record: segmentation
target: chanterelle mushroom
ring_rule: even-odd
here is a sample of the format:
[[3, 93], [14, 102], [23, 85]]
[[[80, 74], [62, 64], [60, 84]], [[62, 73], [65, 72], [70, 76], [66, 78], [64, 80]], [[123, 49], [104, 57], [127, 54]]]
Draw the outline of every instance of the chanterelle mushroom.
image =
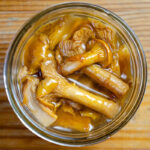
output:
[[89, 39], [91, 39], [95, 38], [95, 36], [94, 32], [90, 29], [86, 27], [82, 27], [82, 28], [78, 30], [74, 33], [73, 38], [72, 40], [64, 40], [59, 43], [59, 47], [61, 55], [64, 56], [69, 57], [74, 56], [79, 54], [83, 54], [86, 50], [86, 45]]
[[63, 14], [54, 17], [37, 29], [26, 43], [21, 55], [21, 63], [22, 67], [18, 72], [18, 82], [22, 91], [24, 104], [27, 106], [34, 118], [36, 120], [42, 125], [46, 127], [50, 125], [50, 128], [54, 128], [57, 130], [66, 130], [70, 132], [78, 131], [83, 132], [88, 132], [110, 121], [114, 118], [123, 107], [126, 102], [126, 98], [130, 94], [129, 90], [132, 83], [132, 66], [130, 58], [130, 50], [126, 41], [114, 25], [112, 26], [111, 22], [103, 18], [90, 17], [86, 15], [79, 15], [76, 13], [69, 13]]
[[83, 69], [84, 73], [88, 76], [90, 77], [102, 86], [106, 87], [108, 89], [114, 93], [115, 93], [115, 95], [119, 97], [120, 96], [121, 96], [125, 95], [129, 88], [128, 84], [127, 84], [117, 77], [109, 72], [101, 68], [99, 65], [95, 64], [90, 66], [89, 66]]
[[78, 55], [71, 57], [66, 60], [64, 64], [62, 64], [61, 69], [61, 70], [63, 74], [63, 75], [67, 75], [71, 74], [76, 71], [82, 68], [97, 62], [101, 62], [99, 61], [103, 62], [105, 58], [104, 52], [102, 48], [97, 44], [91, 49], [91, 50], [83, 54]]
[[82, 68], [98, 62], [104, 64], [102, 65], [107, 66], [111, 63], [112, 59], [112, 53], [105, 41], [100, 40], [96, 40], [96, 43], [91, 50], [83, 54], [78, 55], [70, 57], [71, 58], [66, 59], [66, 61], [62, 65], [61, 70], [62, 68], [61, 72], [62, 70], [63, 75], [67, 75], [71, 74], [76, 71]]
[[30, 110], [34, 116], [42, 125], [46, 127], [52, 124], [57, 118], [57, 117], [48, 107], [44, 107], [46, 106], [40, 104], [37, 100], [35, 95], [37, 86], [39, 82], [39, 80], [38, 79], [34, 77], [28, 76], [27, 79], [27, 81], [23, 89], [23, 102], [28, 108]]
[[57, 73], [56, 69], [55, 60], [53, 55], [49, 55], [52, 57], [47, 58], [41, 65], [41, 70], [44, 77], [48, 77], [54, 79], [58, 82], [58, 84], [54, 90], [52, 91], [56, 94], [61, 97], [67, 98], [84, 105], [88, 107], [104, 114], [110, 118], [112, 118], [119, 112], [119, 108], [118, 104], [117, 104], [112, 101], [108, 100], [105, 98], [98, 96], [86, 91], [79, 87], [74, 84], [68, 82], [64, 77]]
[[59, 45], [60, 52], [62, 56], [69, 57], [74, 56], [80, 54], [82, 54], [86, 51], [85, 44], [80, 42], [81, 41], [66, 40], [64, 40], [60, 42]]
[[113, 30], [107, 25], [103, 23], [98, 20], [89, 18], [89, 20], [94, 28], [95, 28], [97, 35], [96, 33], [97, 38], [98, 38], [100, 39], [108, 42], [112, 48], [113, 49], [117, 48], [116, 47], [116, 34], [115, 30]]

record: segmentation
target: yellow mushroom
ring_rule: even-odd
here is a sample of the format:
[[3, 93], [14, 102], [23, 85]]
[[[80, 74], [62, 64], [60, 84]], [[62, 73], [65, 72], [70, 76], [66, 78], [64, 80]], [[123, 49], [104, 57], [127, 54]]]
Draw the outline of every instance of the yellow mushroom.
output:
[[53, 90], [54, 90], [58, 83], [57, 82], [57, 81], [51, 78], [47, 78], [43, 80], [39, 83], [37, 90], [37, 97], [42, 97], [48, 94]]
[[83, 69], [84, 73], [88, 76], [90, 77], [102, 86], [108, 89], [112, 92], [117, 96], [121, 96], [125, 95], [129, 88], [129, 85], [124, 82], [120, 79], [111, 73], [103, 69], [98, 65], [94, 64], [94, 65], [89, 66]]

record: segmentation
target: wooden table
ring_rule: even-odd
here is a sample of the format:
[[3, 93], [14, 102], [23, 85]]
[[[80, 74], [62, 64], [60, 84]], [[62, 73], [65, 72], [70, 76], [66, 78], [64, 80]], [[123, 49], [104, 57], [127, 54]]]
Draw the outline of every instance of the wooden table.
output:
[[[142, 103], [139, 109], [136, 114], [130, 122], [121, 130], [116, 134], [106, 141], [102, 143], [91, 146], [80, 148], [69, 148], [58, 146], [54, 144], [49, 143], [39, 138], [26, 129], [21, 123], [12, 110], [9, 104], [4, 90], [3, 79], [2, 75], [3, 71], [4, 58], [8, 47], [12, 39], [17, 31], [20, 27], [26, 20], [30, 18], [38, 12], [54, 4], [58, 3], [65, 2], [64, 0], [0, 0], [0, 149], [13, 149], [17, 150], [32, 149], [38, 149], [42, 150], [46, 149], [65, 150], [73, 149], [100, 150], [105, 150], [109, 149], [120, 150], [120, 149], [127, 150], [132, 150], [136, 149], [141, 150], [150, 149], [150, 80], [148, 79], [147, 89]], [[147, 60], [148, 66], [148, 71], [150, 71], [150, 65], [149, 67], [150, 59], [150, 0], [112, 0], [86, 0], [86, 2], [91, 2], [102, 6], [114, 12], [123, 18], [133, 29], [138, 36], [144, 48]], [[150, 77], [150, 73], [148, 76]]]

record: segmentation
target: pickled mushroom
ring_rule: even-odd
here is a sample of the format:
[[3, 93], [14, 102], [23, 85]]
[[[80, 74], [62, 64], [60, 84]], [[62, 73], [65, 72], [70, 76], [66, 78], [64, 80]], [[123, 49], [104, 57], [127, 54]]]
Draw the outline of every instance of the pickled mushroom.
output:
[[[62, 17], [54, 28], [51, 34], [49, 34], [49, 38], [48, 36], [49, 40], [50, 50], [54, 50], [55, 47], [62, 39], [65, 40], [69, 39], [74, 31], [84, 22], [87, 21], [78, 17], [72, 17], [69, 15], [65, 15], [67, 16]], [[71, 32], [70, 30], [71, 27]]]
[[118, 96], [122, 96], [125, 95], [129, 88], [128, 84], [127, 84], [120, 79], [118, 78], [114, 75], [103, 69], [98, 65], [95, 64], [95, 65], [88, 66], [88, 67], [84, 69], [85, 74], [90, 77], [102, 86], [103, 86], [108, 89], [114, 93]]
[[67, 15], [62, 15], [43, 25], [36, 31], [26, 43], [23, 49], [22, 57], [21, 61], [22, 65], [17, 74], [19, 84], [23, 97], [23, 103], [28, 109], [36, 120], [45, 127], [50, 127], [59, 130], [64, 130], [68, 132], [88, 132], [111, 121], [120, 111], [124, 106], [128, 92], [132, 83], [132, 65], [130, 59], [130, 50], [128, 45], [118, 31], [107, 22], [101, 18], [98, 19], [90, 18], [86, 16], [78, 16], [74, 14], [65, 14]]
[[44, 126], [46, 127], [50, 125], [56, 121], [57, 117], [57, 115], [55, 114], [49, 109], [43, 105], [39, 104], [37, 100], [36, 99], [35, 93], [37, 85], [38, 85], [39, 81], [37, 78], [31, 77], [30, 76], [27, 78], [27, 82], [24, 87], [23, 92], [23, 102], [33, 114], [36, 119]]
[[31, 74], [32, 74], [38, 71], [38, 70], [40, 66], [40, 64], [46, 56], [49, 46], [49, 42], [48, 37], [44, 34], [40, 34], [33, 36], [27, 43], [25, 47], [24, 60], [24, 67], [25, 65], [28, 69], [30, 73]]
[[73, 100], [74, 101], [84, 105], [93, 109], [106, 115], [107, 117], [112, 118], [119, 112], [119, 106], [115, 103], [104, 98], [99, 96], [97, 96], [84, 90], [80, 88], [74, 84], [68, 82], [64, 77], [57, 73], [56, 68], [50, 63], [56, 63], [52, 61], [54, 61], [54, 58], [51, 58], [51, 60], [47, 60], [41, 64], [41, 69], [44, 77], [49, 77], [54, 79], [58, 81], [58, 85], [56, 87], [53, 92], [58, 96]]
[[99, 62], [103, 62], [105, 58], [104, 50], [97, 44], [95, 44], [93, 48], [89, 51], [83, 54], [78, 55], [68, 58], [62, 66], [62, 69], [61, 67], [63, 75], [67, 75], [71, 74], [76, 71], [82, 68], [92, 64], [95, 63]]

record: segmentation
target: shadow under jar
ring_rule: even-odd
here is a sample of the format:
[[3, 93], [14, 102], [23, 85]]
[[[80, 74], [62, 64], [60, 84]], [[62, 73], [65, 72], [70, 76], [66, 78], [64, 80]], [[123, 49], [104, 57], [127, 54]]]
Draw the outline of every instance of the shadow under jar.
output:
[[[44, 139], [50, 142], [61, 145], [66, 146], [74, 146], [76, 147], [89, 145], [97, 143], [102, 141], [108, 138], [115, 133], [125, 125], [131, 118], [135, 113], [139, 106], [142, 100], [145, 90], [147, 78], [147, 72], [146, 61], [142, 47], [139, 41], [134, 33], [128, 25], [119, 17], [113, 13], [99, 6], [87, 3], [82, 3], [76, 2], [74, 3], [65, 3], [56, 5], [49, 8], [41, 12], [34, 17], [26, 23], [16, 36], [10, 47], [5, 60], [4, 71], [4, 82], [7, 95], [10, 103], [14, 111], [19, 118], [25, 126], [35, 134]], [[123, 100], [122, 106], [120, 112], [112, 119], [107, 121], [103, 124], [95, 126], [92, 130], [88, 132], [68, 131], [57, 129], [59, 128], [49, 127], [47, 128], [40, 124], [25, 105], [22, 104], [23, 102], [22, 86], [18, 80], [17, 76], [19, 71], [22, 66], [22, 54], [25, 46], [28, 41], [35, 33], [40, 27], [53, 21], [63, 16], [70, 14], [79, 17], [87, 17], [92, 19], [96, 19], [108, 25], [116, 31], [123, 41], [127, 46], [129, 50], [130, 56], [130, 64], [131, 70], [132, 82], [128, 91]]]

